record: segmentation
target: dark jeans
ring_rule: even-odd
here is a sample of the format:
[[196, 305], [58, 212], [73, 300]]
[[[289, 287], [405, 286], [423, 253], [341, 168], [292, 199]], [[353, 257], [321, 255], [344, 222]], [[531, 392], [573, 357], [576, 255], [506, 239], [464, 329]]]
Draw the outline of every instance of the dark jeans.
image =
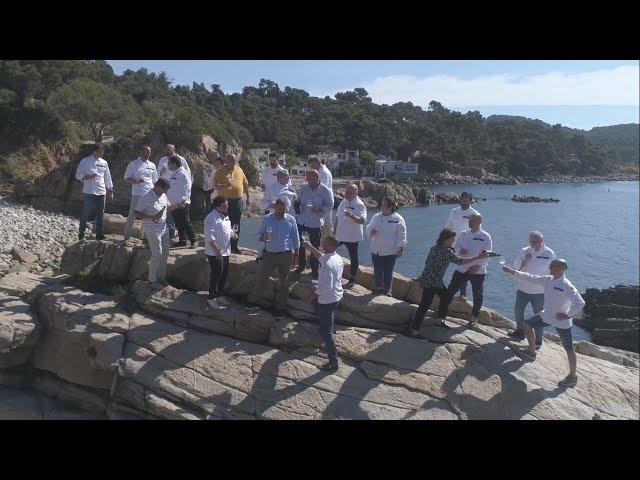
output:
[[335, 364], [338, 362], [337, 351], [334, 334], [334, 316], [335, 312], [338, 308], [340, 302], [336, 302], [328, 304], [321, 304], [316, 302], [316, 309], [318, 317], [319, 327], [319, 332], [324, 341], [330, 363]]
[[179, 237], [180, 242], [186, 242], [187, 238], [191, 242], [195, 242], [196, 237], [190, 219], [189, 213], [190, 209], [190, 205], [186, 204], [184, 208], [179, 208], [173, 211], [172, 214], [178, 231]]
[[106, 197], [105, 195], [84, 194], [82, 214], [79, 229], [79, 234], [82, 235], [85, 233], [87, 221], [95, 214], [95, 225], [94, 232], [96, 236], [103, 236], [103, 219], [105, 207]]
[[372, 260], [374, 271], [374, 289], [382, 290], [386, 293], [391, 292], [393, 276], [393, 271], [396, 260], [396, 254], [381, 256], [377, 254], [372, 254]]
[[227, 212], [231, 225], [238, 225], [237, 238], [235, 239], [230, 239], [232, 251], [237, 251], [240, 234], [241, 218], [243, 209], [243, 205], [242, 198], [228, 198], [228, 212]]
[[414, 316], [411, 326], [414, 330], [419, 330], [426, 313], [431, 305], [436, 294], [439, 296], [438, 318], [444, 319], [447, 315], [449, 300], [448, 291], [443, 287], [428, 287], [423, 289], [421, 301], [419, 307]]
[[167, 214], [166, 219], [169, 233], [169, 237], [171, 241], [175, 235], [176, 227], [174, 218], [172, 214], [172, 212], [167, 211]]
[[[297, 225], [300, 237], [299, 257], [298, 262], [298, 268], [304, 270], [306, 267], [306, 250], [303, 245], [302, 238], [302, 233], [306, 231], [309, 233], [310, 244], [319, 249], [320, 245], [321, 231], [320, 227], [315, 228], [299, 225]], [[319, 261], [312, 254], [310, 257], [310, 266], [313, 273], [317, 274], [319, 267]]]
[[357, 272], [359, 267], [358, 248], [358, 242], [340, 242], [340, 245], [345, 245], [348, 251], [350, 260], [350, 278], [355, 280]]
[[483, 285], [486, 275], [484, 274], [475, 274], [463, 273], [456, 270], [453, 274], [451, 281], [448, 287], [449, 301], [451, 301], [457, 291], [459, 291], [461, 285], [467, 281], [471, 282], [473, 297], [473, 302], [472, 315], [477, 316], [480, 312], [483, 301]]
[[223, 292], [226, 281], [229, 268], [229, 256], [222, 256], [222, 257], [207, 255], [210, 268], [209, 291], [209, 300], [223, 295]]

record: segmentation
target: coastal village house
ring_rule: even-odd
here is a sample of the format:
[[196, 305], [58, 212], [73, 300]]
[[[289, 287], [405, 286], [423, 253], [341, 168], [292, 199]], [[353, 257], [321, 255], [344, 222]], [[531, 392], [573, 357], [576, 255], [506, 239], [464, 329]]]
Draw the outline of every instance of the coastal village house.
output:
[[295, 175], [304, 175], [308, 168], [308, 158], [319, 158], [330, 170], [333, 176], [339, 177], [343, 176], [362, 177], [372, 175], [373, 171], [373, 167], [360, 165], [359, 150], [347, 150], [344, 152], [321, 152], [314, 155], [310, 155], [305, 159], [300, 159], [299, 165], [291, 167], [291, 173]]
[[379, 178], [400, 177], [408, 177], [418, 175], [418, 163], [411, 163], [411, 156], [405, 161], [396, 160], [395, 161], [387, 157], [379, 157], [375, 163], [375, 177]]

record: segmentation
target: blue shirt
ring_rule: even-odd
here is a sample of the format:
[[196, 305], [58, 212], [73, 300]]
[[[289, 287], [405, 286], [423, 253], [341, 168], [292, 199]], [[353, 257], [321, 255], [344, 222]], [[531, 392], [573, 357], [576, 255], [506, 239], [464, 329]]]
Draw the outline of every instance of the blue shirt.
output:
[[277, 253], [300, 248], [300, 242], [298, 230], [295, 218], [292, 215], [285, 213], [284, 218], [280, 219], [276, 218], [275, 214], [268, 214], [263, 217], [258, 233], [258, 239], [260, 242], [262, 235], [266, 232], [267, 227], [271, 226], [271, 231], [270, 235], [271, 241], [266, 242], [266, 252]]
[[[333, 209], [333, 201], [332, 192], [324, 184], [319, 184], [314, 190], [306, 182], [299, 190], [298, 195], [298, 199], [301, 203], [301, 213], [297, 215], [297, 220], [298, 224], [312, 228], [319, 228], [324, 224], [323, 215]], [[311, 204], [314, 206], [322, 209], [322, 213], [315, 213], [306, 205]]]

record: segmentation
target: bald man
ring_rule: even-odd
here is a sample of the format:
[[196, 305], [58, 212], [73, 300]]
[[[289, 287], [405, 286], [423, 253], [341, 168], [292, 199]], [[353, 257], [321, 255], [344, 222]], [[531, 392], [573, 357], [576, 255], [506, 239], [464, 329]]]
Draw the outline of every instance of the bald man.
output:
[[[451, 302], [456, 292], [459, 291], [461, 285], [468, 281], [472, 284], [473, 300], [472, 313], [468, 325], [473, 326], [478, 322], [478, 318], [483, 302], [483, 286], [487, 271], [488, 258], [483, 258], [473, 262], [464, 264], [458, 265], [455, 270], [448, 288], [448, 292], [449, 302]], [[482, 216], [479, 214], [472, 214], [469, 218], [469, 229], [465, 230], [458, 235], [454, 244], [454, 249], [463, 259], [476, 257], [484, 251], [492, 251], [492, 240], [490, 235], [482, 229]]]
[[366, 221], [367, 217], [367, 211], [366, 207], [358, 195], [358, 187], [354, 184], [349, 184], [345, 190], [345, 197], [341, 202], [337, 210], [336, 221], [336, 230], [335, 235], [339, 242], [339, 245], [345, 245], [348, 251], [350, 262], [350, 275], [347, 286], [355, 284], [359, 263], [358, 248], [359, 242], [363, 240], [363, 225]]
[[158, 176], [155, 164], [150, 161], [151, 148], [148, 146], [143, 146], [140, 152], [140, 156], [128, 164], [124, 176], [126, 182], [132, 185], [130, 208], [124, 232], [124, 239], [126, 240], [130, 237], [134, 221], [136, 207], [140, 198], [154, 188], [155, 183], [158, 179]]
[[525, 321], [523, 326], [529, 347], [518, 350], [522, 355], [531, 360], [536, 360], [536, 338], [542, 339], [545, 326], [550, 325], [554, 326], [560, 338], [563, 347], [567, 353], [570, 373], [557, 384], [561, 386], [570, 387], [577, 385], [577, 359], [573, 344], [572, 333], [573, 317], [582, 311], [585, 302], [575, 287], [565, 276], [568, 265], [565, 259], [555, 259], [550, 264], [549, 269], [550, 275], [537, 275], [512, 269], [505, 265], [502, 270], [506, 273], [511, 274], [519, 280], [526, 280], [544, 287], [544, 305], [542, 311]]

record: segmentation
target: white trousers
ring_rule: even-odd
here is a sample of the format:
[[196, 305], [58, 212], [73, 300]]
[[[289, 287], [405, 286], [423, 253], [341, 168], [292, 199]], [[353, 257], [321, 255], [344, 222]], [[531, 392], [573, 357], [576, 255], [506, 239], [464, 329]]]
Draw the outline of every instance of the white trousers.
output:
[[151, 254], [151, 258], [149, 262], [149, 282], [154, 282], [166, 280], [167, 261], [169, 253], [169, 237], [168, 230], [165, 230], [164, 234], [145, 233], [149, 246]]

